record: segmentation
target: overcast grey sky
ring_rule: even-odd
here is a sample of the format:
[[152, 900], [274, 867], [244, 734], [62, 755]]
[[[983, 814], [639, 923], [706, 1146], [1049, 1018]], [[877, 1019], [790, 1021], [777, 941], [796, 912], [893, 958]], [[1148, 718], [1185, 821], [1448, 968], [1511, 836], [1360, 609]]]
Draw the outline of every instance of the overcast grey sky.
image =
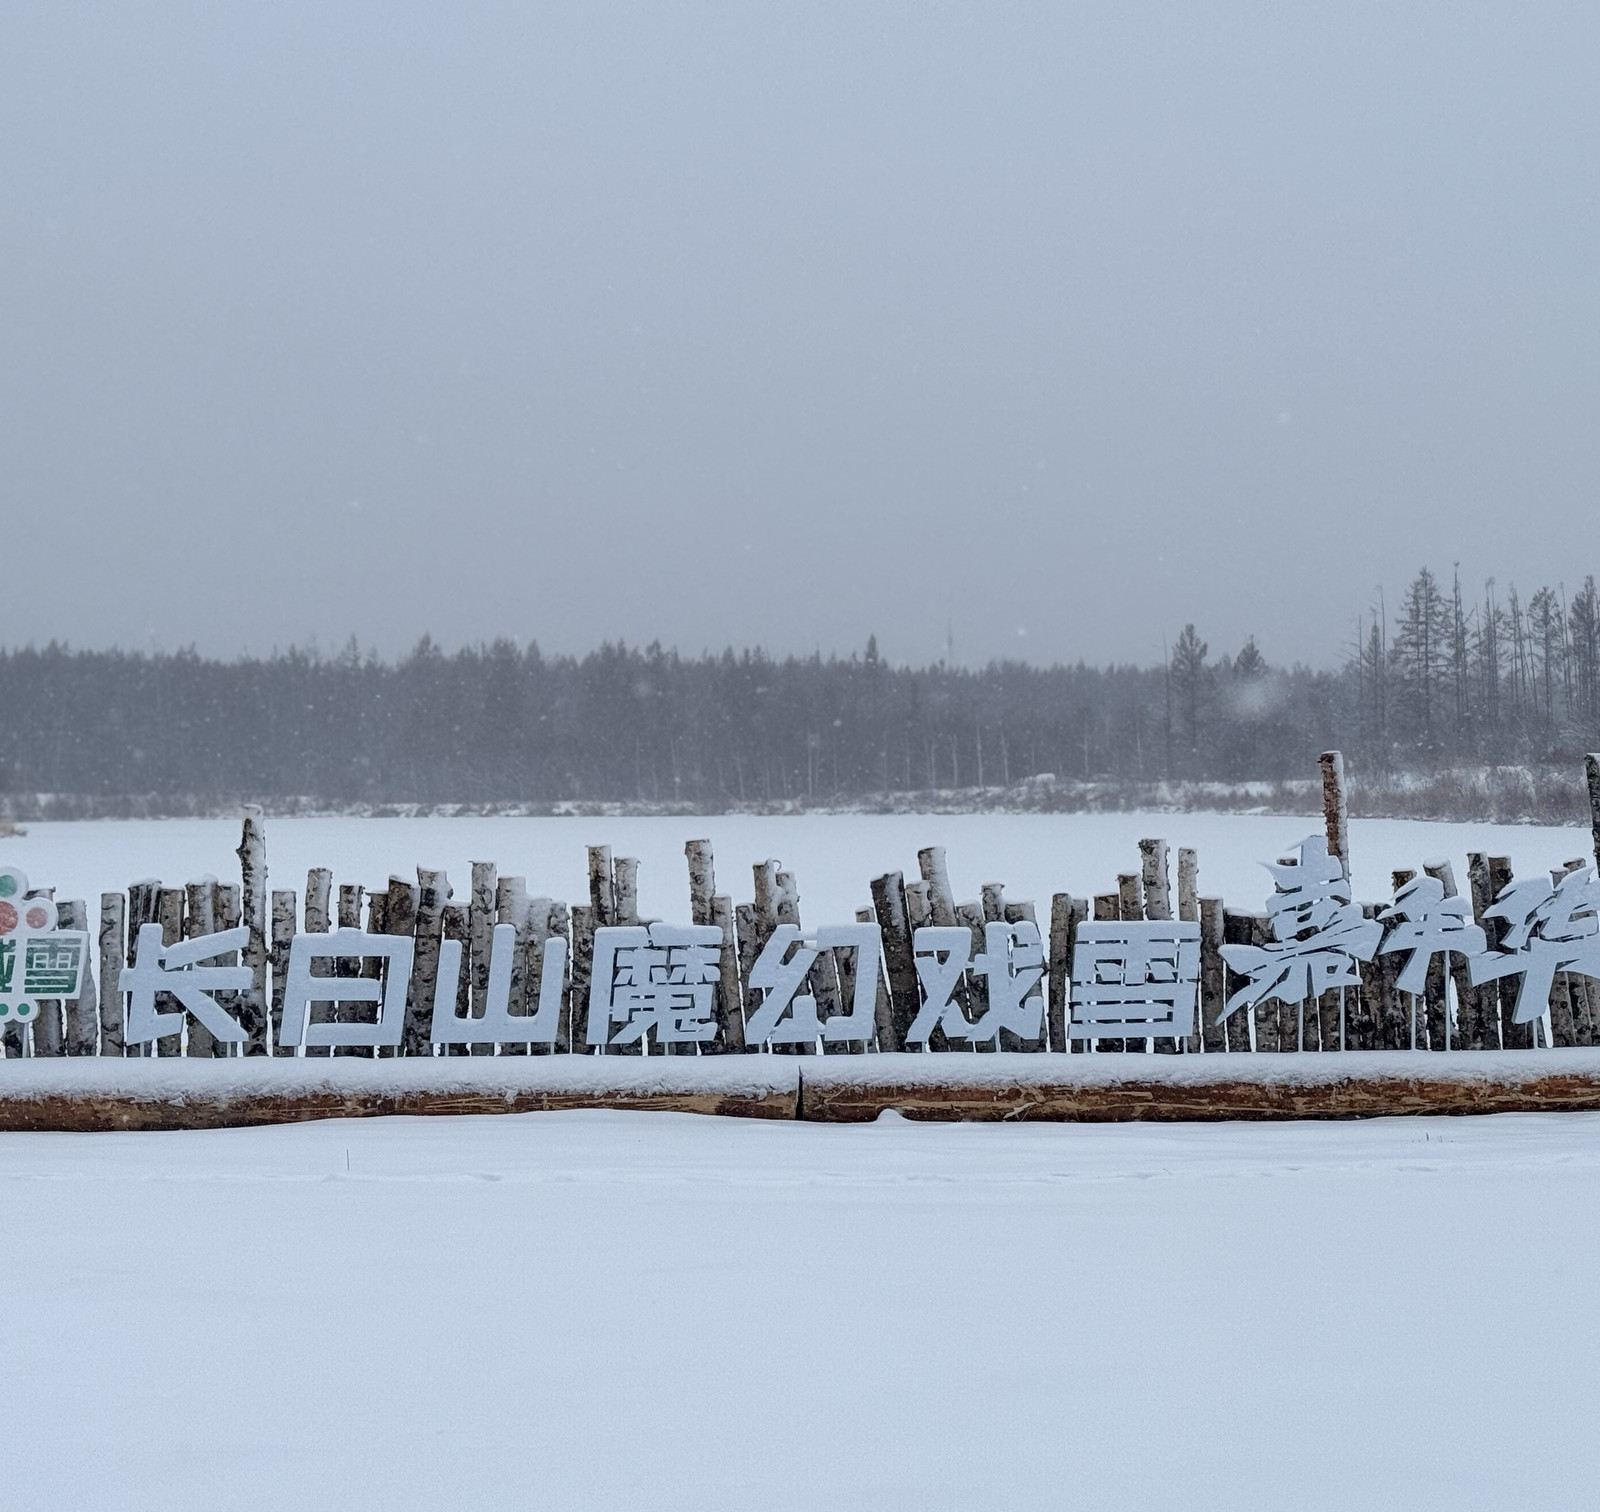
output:
[[3, 639], [237, 650], [358, 635], [384, 649], [505, 634], [571, 650], [614, 636], [700, 648], [759, 641], [779, 650], [852, 649], [874, 631], [895, 660], [937, 657], [951, 626], [959, 659], [1158, 659], [1164, 634], [1193, 619], [1217, 652], [1256, 632], [1273, 658], [1323, 657], [1382, 581], [1393, 590], [1422, 562], [1527, 585], [1600, 570], [1600, 210], [1600, 6], [1585, 4], [1070, 4], [346, 3], [50, 4], [8, 4], [0, 29], [0, 476], [8, 519]]

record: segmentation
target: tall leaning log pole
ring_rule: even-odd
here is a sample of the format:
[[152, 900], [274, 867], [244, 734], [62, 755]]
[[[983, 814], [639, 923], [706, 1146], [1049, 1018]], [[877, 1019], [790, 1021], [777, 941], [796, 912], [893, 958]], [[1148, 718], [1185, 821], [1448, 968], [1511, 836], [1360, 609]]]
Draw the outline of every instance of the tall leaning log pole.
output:
[[1593, 845], [1598, 869], [1600, 866], [1600, 753], [1588, 753], [1585, 758], [1585, 769]]
[[1342, 752], [1335, 750], [1322, 753], [1318, 760], [1321, 773], [1323, 815], [1329, 853], [1339, 859], [1346, 882], [1350, 879], [1350, 858], [1348, 836], [1348, 808], [1345, 781], [1344, 760]]

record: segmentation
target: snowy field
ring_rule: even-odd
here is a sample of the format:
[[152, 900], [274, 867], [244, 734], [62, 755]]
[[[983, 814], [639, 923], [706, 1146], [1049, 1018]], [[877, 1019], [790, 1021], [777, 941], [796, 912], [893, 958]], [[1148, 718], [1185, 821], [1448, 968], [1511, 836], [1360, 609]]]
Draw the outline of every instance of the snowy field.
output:
[[[269, 869], [275, 886], [302, 888], [308, 867], [332, 866], [337, 880], [381, 887], [392, 871], [414, 877], [418, 864], [446, 869], [460, 897], [465, 892], [471, 860], [494, 860], [504, 874], [527, 876], [530, 895], [586, 900], [585, 845], [610, 844], [616, 854], [639, 856], [642, 913], [688, 922], [683, 841], [707, 836], [715, 845], [719, 887], [741, 900], [751, 897], [751, 863], [775, 856], [797, 875], [807, 922], [843, 922], [869, 902], [869, 878], [894, 868], [915, 877], [919, 846], [944, 844], [958, 897], [975, 898], [982, 881], [1001, 880], [1013, 898], [1043, 900], [1057, 890], [1083, 895], [1114, 889], [1117, 872], [1138, 868], [1137, 840], [1155, 835], [1198, 850], [1202, 894], [1224, 896], [1232, 907], [1260, 907], [1270, 884], [1257, 862], [1275, 858], [1309, 833], [1321, 833], [1321, 817], [1119, 813], [1100, 815], [812, 816], [679, 818], [567, 818], [273, 819], [268, 822]], [[21, 865], [36, 886], [55, 886], [57, 898], [88, 898], [152, 875], [174, 885], [206, 873], [236, 878], [236, 820], [38, 822], [23, 836], [0, 841], [0, 860]], [[1356, 819], [1351, 826], [1352, 865], [1359, 898], [1386, 898], [1392, 869], [1448, 857], [1463, 888], [1469, 848], [1510, 855], [1520, 875], [1592, 853], [1586, 829]]]
[[0, 1270], [13, 1290], [0, 1316], [0, 1376], [10, 1397], [0, 1503], [27, 1509], [745, 1509], [1346, 1509], [1591, 1508], [1600, 1478], [1600, 1441], [1590, 1429], [1600, 1331], [1593, 1264], [1600, 1239], [1600, 1119], [1581, 1115], [1242, 1127], [805, 1126], [612, 1112], [356, 1123], [166, 1135], [0, 1135]]
[[[768, 1124], [673, 1115], [581, 1113], [357, 1122], [184, 1134], [0, 1135], [0, 1271], [13, 1291], [0, 1316], [0, 1385], [9, 1395], [0, 1507], [253, 1512], [257, 1509], [945, 1509], [1558, 1509], [1594, 1507], [1600, 1442], [1586, 1425], [1600, 1378], [1600, 1115], [1321, 1124], [1127, 1127]], [[749, 896], [749, 862], [773, 854], [797, 871], [810, 920], [848, 918], [876, 870], [914, 867], [918, 844], [944, 843], [959, 894], [1000, 878], [1017, 898], [1106, 889], [1146, 833], [1199, 848], [1203, 889], [1248, 905], [1267, 887], [1256, 862], [1320, 827], [1312, 817], [1113, 816], [891, 818], [274, 820], [267, 831], [274, 882], [298, 886], [312, 863], [369, 885], [424, 862], [465, 883], [469, 859], [493, 859], [541, 892], [581, 899], [585, 842], [640, 856], [644, 911], [684, 918], [683, 839], [711, 836], [724, 889]], [[90, 896], [138, 877], [233, 873], [234, 822], [41, 823], [0, 851], [61, 896]], [[1351, 832], [1358, 893], [1384, 897], [1390, 867], [1489, 848], [1528, 872], [1588, 852], [1584, 831], [1356, 821]]]

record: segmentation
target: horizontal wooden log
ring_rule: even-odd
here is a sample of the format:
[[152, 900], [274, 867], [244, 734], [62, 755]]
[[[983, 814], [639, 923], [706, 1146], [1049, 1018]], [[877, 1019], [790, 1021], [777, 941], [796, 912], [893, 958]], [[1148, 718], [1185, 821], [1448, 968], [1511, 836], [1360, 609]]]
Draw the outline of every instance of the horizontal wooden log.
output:
[[832, 1122], [867, 1122], [891, 1111], [916, 1120], [1108, 1122], [1327, 1119], [1552, 1111], [1600, 1111], [1600, 1049], [1570, 1048], [1451, 1056], [1408, 1051], [1283, 1058], [1208, 1056], [1119, 1059], [1012, 1052], [979, 1057], [892, 1054], [812, 1058], [552, 1057], [365, 1061], [56, 1059], [9, 1062], [0, 1067], [0, 1132], [192, 1129], [387, 1115], [479, 1114], [600, 1108]]
[[[747, 1058], [607, 1058], [575, 1057], [383, 1060], [175, 1060], [165, 1063], [95, 1060], [6, 1063], [0, 1083], [0, 1132], [47, 1131], [90, 1132], [237, 1127], [389, 1115], [451, 1115], [594, 1109], [715, 1114], [762, 1119], [795, 1119], [799, 1102], [798, 1060], [769, 1064]], [[76, 1078], [47, 1072], [75, 1066], [85, 1072]]]
[[1064, 1057], [1018, 1054], [971, 1058], [900, 1055], [824, 1061], [807, 1068], [802, 1078], [802, 1118], [822, 1122], [866, 1122], [892, 1111], [914, 1120], [1107, 1122], [1331, 1119], [1549, 1111], [1600, 1111], [1600, 1051], [1569, 1049], [1509, 1054], [1500, 1051], [1446, 1058], [1425, 1052], [1351, 1052], [1325, 1057], [1208, 1056], [1128, 1058]]

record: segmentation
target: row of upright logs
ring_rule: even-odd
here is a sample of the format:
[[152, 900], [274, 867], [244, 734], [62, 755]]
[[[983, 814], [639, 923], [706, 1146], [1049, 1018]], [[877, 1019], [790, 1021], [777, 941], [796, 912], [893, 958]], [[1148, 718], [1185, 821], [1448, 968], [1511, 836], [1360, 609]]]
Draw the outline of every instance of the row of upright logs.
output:
[[[500, 875], [492, 862], [472, 862], [466, 895], [459, 898], [444, 871], [425, 868], [376, 888], [336, 882], [330, 868], [312, 868], [302, 891], [268, 889], [265, 828], [260, 809], [248, 808], [242, 825], [239, 883], [204, 877], [179, 888], [144, 879], [100, 898], [95, 966], [75, 1001], [43, 1003], [37, 1021], [0, 1030], [0, 1050], [7, 1056], [159, 1054], [209, 1058], [235, 1052], [197, 1022], [151, 1047], [125, 1045], [120, 976], [131, 962], [141, 925], [157, 924], [166, 944], [244, 925], [250, 986], [218, 997], [246, 1031], [243, 1055], [277, 1054], [288, 959], [296, 933], [351, 929], [414, 939], [414, 956], [400, 1046], [390, 1049], [306, 1047], [304, 1055], [529, 1054], [584, 1051], [582, 1030], [598, 927], [640, 923], [637, 859], [587, 848], [588, 901], [576, 904], [529, 894], [524, 877]], [[1043, 1041], [1025, 1043], [1003, 1030], [998, 1048], [1080, 1053], [1221, 1053], [1356, 1049], [1487, 1049], [1600, 1044], [1600, 983], [1578, 975], [1558, 975], [1547, 1017], [1532, 1025], [1513, 1022], [1516, 982], [1470, 983], [1464, 957], [1436, 958], [1420, 995], [1398, 990], [1399, 957], [1379, 954], [1359, 983], [1303, 1005], [1268, 1004], [1223, 1019], [1228, 982], [1221, 946], [1267, 943], [1267, 918], [1202, 895], [1196, 851], [1153, 838], [1139, 841], [1138, 866], [1118, 875], [1115, 888], [1088, 898], [1055, 893], [1045, 923], [1047, 1010]], [[1071, 1037], [1068, 1004], [1077, 929], [1085, 921], [1174, 920], [1199, 924], [1201, 963], [1198, 1028], [1184, 1039], [1088, 1041]], [[915, 931], [927, 925], [968, 928], [979, 953], [987, 923], [1040, 922], [1032, 901], [1008, 899], [1001, 883], [984, 883], [976, 900], [957, 901], [942, 846], [920, 849], [915, 880], [893, 871], [874, 878], [856, 920], [878, 925], [883, 948], [872, 1040], [826, 1045], [827, 1053], [903, 1050], [922, 1001], [913, 949]], [[711, 842], [698, 838], [685, 844], [690, 922], [721, 931], [715, 1040], [669, 1047], [676, 1055], [749, 1051], [744, 1026], [761, 999], [750, 980], [756, 961], [779, 924], [802, 925], [799, 883], [776, 859], [755, 863], [749, 903], [719, 891]], [[433, 1046], [429, 1031], [443, 941], [460, 941], [464, 966], [458, 985], [458, 1013], [482, 1017], [487, 1003], [494, 926], [511, 925], [516, 943], [510, 982], [513, 1013], [531, 1010], [549, 941], [561, 937], [569, 947], [560, 1026], [554, 1045]], [[1506, 926], [1486, 912], [1512, 875], [1508, 857], [1470, 853], [1466, 881], [1473, 914], [1496, 946]], [[1342, 757], [1333, 751], [1320, 758], [1327, 848], [1349, 875], [1348, 813]], [[834, 1017], [854, 994], [854, 952], [822, 950], [806, 982], [823, 1018]], [[1600, 756], [1585, 762], [1597, 858], [1600, 862]], [[985, 981], [969, 971], [956, 996], [970, 1019], [984, 1010]], [[68, 899], [57, 909], [63, 928], [90, 929], [87, 903]], [[328, 967], [334, 977], [385, 970], [378, 958], [347, 958]], [[330, 992], [335, 1020], [371, 1014], [371, 1003], [342, 1003]], [[1454, 897], [1459, 886], [1448, 861], [1424, 867]], [[929, 1050], [967, 1049], [935, 1032]], [[773, 1046], [775, 1053], [815, 1053], [817, 1046]], [[1396, 871], [1396, 890], [1415, 874]], [[1585, 863], [1572, 859], [1553, 878]], [[641, 1053], [638, 1044], [607, 1053]], [[1363, 904], [1370, 918], [1384, 905]]]

